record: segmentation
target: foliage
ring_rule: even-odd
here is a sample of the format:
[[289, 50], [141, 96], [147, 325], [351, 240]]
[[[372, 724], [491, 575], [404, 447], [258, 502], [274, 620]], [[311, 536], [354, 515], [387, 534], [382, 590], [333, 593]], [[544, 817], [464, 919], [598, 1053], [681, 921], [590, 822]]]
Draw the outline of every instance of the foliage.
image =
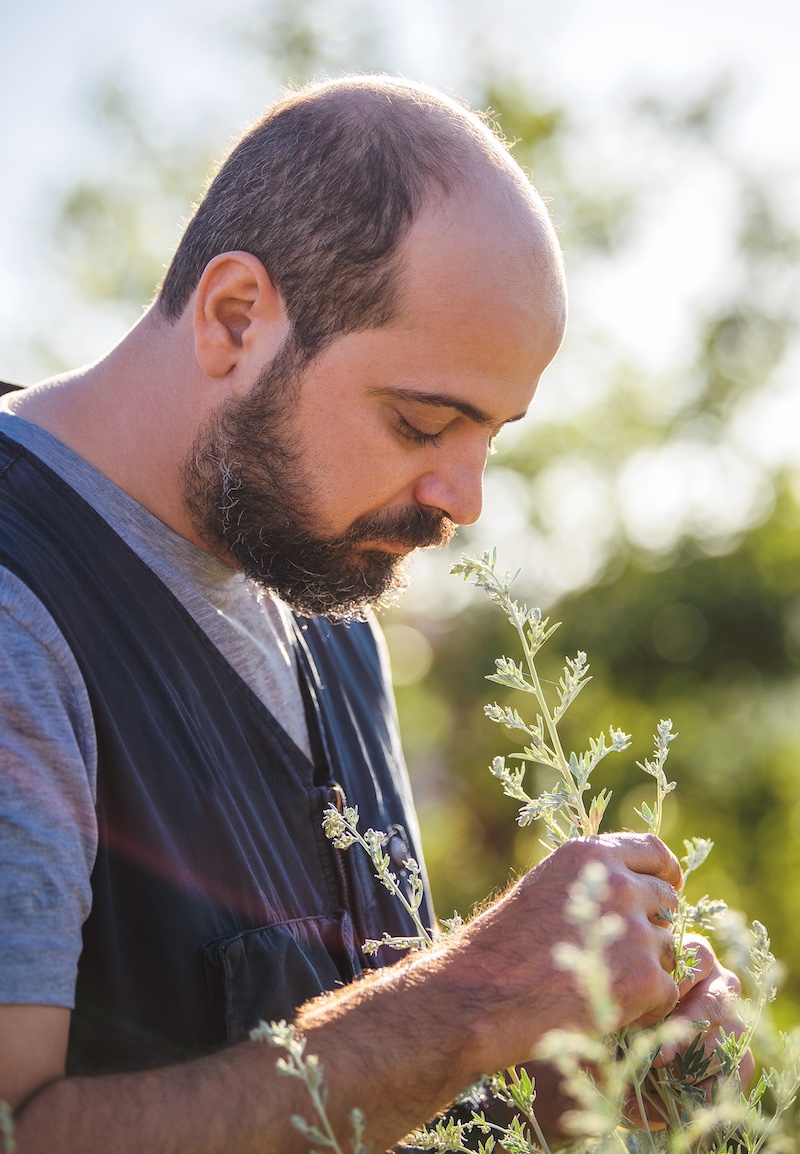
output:
[[[755, 440], [761, 413], [797, 337], [798, 238], [781, 205], [781, 183], [751, 169], [725, 138], [735, 88], [711, 85], [706, 94], [671, 104], [643, 97], [628, 113], [629, 168], [596, 169], [575, 105], [558, 108], [530, 97], [530, 89], [505, 79], [486, 88], [497, 119], [546, 194], [562, 234], [576, 315], [564, 350], [543, 383], [528, 427], [512, 439], [502, 437], [487, 476], [487, 526], [461, 530], [459, 547], [478, 551], [502, 533], [523, 566], [521, 595], [558, 605], [567, 623], [558, 637], [566, 652], [592, 651], [594, 692], [577, 700], [564, 732], [600, 732], [607, 719], [625, 716], [634, 732], [653, 731], [661, 712], [681, 719], [683, 737], [672, 757], [682, 788], [667, 817], [667, 831], [678, 843], [692, 836], [698, 813], [717, 847], [711, 868], [714, 885], [750, 915], [765, 917], [788, 970], [781, 1020], [795, 1021], [800, 1004], [800, 934], [790, 880], [800, 871], [798, 668], [800, 664], [800, 494], [796, 466], [773, 465]], [[500, 621], [446, 592], [438, 599], [427, 593], [399, 610], [432, 646], [432, 660], [425, 680], [397, 686], [398, 705], [420, 809], [432, 888], [442, 909], [465, 908], [505, 882], [509, 868], [526, 869], [539, 851], [520, 831], [509, 848], [506, 806], [485, 796], [480, 767], [497, 753], [479, 718], [483, 672], [503, 646]], [[689, 172], [698, 162], [716, 168], [730, 210], [724, 277], [691, 304], [684, 346], [655, 369], [639, 361], [594, 319], [592, 292], [603, 298], [605, 280], [657, 226], [671, 191], [669, 172]], [[642, 787], [631, 761], [604, 765], [613, 796], [607, 816], [613, 825], [640, 802]], [[649, 755], [636, 743], [634, 762]], [[658, 161], [636, 166], [646, 152]], [[659, 272], [644, 268], [644, 285]], [[506, 708], [510, 689], [497, 702]]]
[[424, 886], [419, 864], [410, 855], [403, 863], [404, 875], [408, 891], [408, 897], [391, 869], [391, 859], [384, 849], [387, 840], [385, 832], [371, 829], [362, 834], [358, 827], [358, 808], [345, 805], [341, 814], [333, 805], [326, 809], [323, 824], [324, 831], [336, 848], [344, 850], [357, 843], [365, 850], [373, 864], [376, 878], [400, 903], [414, 924], [416, 935], [402, 938], [393, 937], [385, 933], [380, 941], [369, 939], [361, 946], [366, 954], [375, 954], [383, 945], [402, 950], [413, 950], [432, 945], [434, 939], [430, 929], [423, 925], [419, 913], [424, 895]]
[[[797, 768], [800, 745], [796, 708], [797, 684], [792, 586], [800, 559], [800, 507], [792, 489], [784, 487], [771, 521], [748, 533], [734, 554], [706, 557], [691, 549], [669, 570], [653, 569], [631, 560], [609, 581], [570, 599], [561, 607], [567, 621], [557, 637], [565, 652], [586, 648], [592, 653], [593, 693], [579, 696], [563, 725], [568, 742], [580, 731], [600, 732], [609, 717], [625, 716], [634, 732], [656, 726], [652, 703], [681, 722], [682, 736], [671, 755], [681, 788], [666, 817], [665, 831], [678, 844], [696, 834], [699, 814], [705, 832], [717, 845], [708, 883], [748, 914], [769, 920], [777, 951], [789, 964], [780, 1019], [786, 1026], [795, 1018], [800, 989], [795, 961], [800, 955], [800, 928], [794, 915], [793, 890], [786, 883], [800, 868], [796, 830], [800, 814]], [[428, 711], [438, 706], [449, 721], [440, 732], [438, 755], [452, 765], [452, 773], [434, 778], [434, 789], [421, 778], [421, 810], [431, 879], [441, 909], [465, 908], [506, 879], [510, 857], [514, 869], [527, 868], [538, 855], [536, 845], [519, 833], [509, 846], [507, 806], [486, 797], [480, 769], [498, 754], [479, 714], [482, 675], [503, 646], [502, 622], [474, 606], [475, 626], [458, 619], [436, 623], [434, 663], [424, 685], [397, 689], [402, 718], [408, 731], [407, 699], [424, 694]], [[642, 788], [632, 762], [651, 756], [634, 740], [632, 761], [607, 762], [603, 772], [613, 794], [607, 815], [612, 825], [623, 826], [632, 807], [641, 808]], [[455, 806], [472, 814], [463, 845], [437, 841], [438, 815]], [[431, 750], [411, 745], [412, 769], [431, 768]], [[496, 700], [501, 709], [510, 706], [511, 690]], [[559, 673], [544, 666], [542, 675], [557, 680]]]
[[[775, 997], [775, 962], [765, 928], [755, 921], [746, 951], [756, 1000], [743, 1004], [744, 1030], [725, 1034], [712, 1051], [703, 1045], [703, 1031], [710, 1023], [694, 1023], [695, 1036], [667, 1020], [649, 1030], [614, 1029], [618, 1012], [611, 993], [605, 950], [623, 931], [619, 918], [602, 910], [607, 893], [607, 870], [598, 862], [586, 868], [571, 888], [566, 914], [577, 930], [577, 944], [562, 942], [553, 953], [557, 965], [571, 973], [586, 1000], [601, 1040], [575, 1031], [556, 1030], [544, 1037], [538, 1055], [556, 1066], [574, 1105], [562, 1123], [575, 1137], [569, 1148], [576, 1154], [604, 1154], [613, 1150], [707, 1154], [787, 1150], [784, 1120], [800, 1087], [800, 1047], [787, 1039], [783, 1065], [764, 1071], [749, 1093], [741, 1084], [740, 1065], [752, 1045], [765, 1008]], [[490, 769], [507, 795], [523, 803], [517, 820], [522, 827], [541, 820], [551, 850], [573, 837], [597, 835], [610, 795], [604, 790], [587, 799], [593, 772], [606, 754], [627, 749], [630, 735], [611, 727], [608, 738], [591, 739], [585, 752], [566, 754], [558, 726], [590, 678], [585, 653], [567, 659], [558, 682], [547, 692], [537, 666], [538, 652], [558, 627], [511, 596], [511, 575], [497, 571], [495, 555], [463, 558], [452, 570], [481, 588], [500, 607], [515, 631], [524, 656], [522, 664], [507, 656], [498, 657], [489, 680], [531, 697], [536, 720], [523, 717], [516, 708], [486, 705], [487, 718], [522, 736], [523, 749], [511, 756], [523, 764], [512, 770], [503, 758], [495, 758]], [[447, 1116], [407, 1139], [413, 1149], [470, 1151], [475, 1134], [486, 1154], [496, 1148], [523, 1153], [551, 1150], [536, 1117], [536, 1086], [529, 1072], [523, 1068], [496, 1075], [492, 1081], [493, 1096], [515, 1110], [512, 1122], [500, 1126], [481, 1112], [466, 1123]], [[418, 921], [419, 900], [405, 898], [382, 848], [386, 835], [373, 829], [359, 833], [357, 808], [346, 806], [341, 813], [332, 805], [325, 815], [324, 830], [340, 851], [359, 845], [370, 857], [378, 880], [400, 899], [418, 931], [417, 937], [370, 942], [368, 947], [427, 948], [434, 937]], [[688, 930], [709, 931], [726, 909], [725, 903], [704, 898], [693, 905], [682, 893], [676, 912], [662, 911], [673, 928], [676, 958], [675, 980], [681, 982], [692, 974], [698, 955], [684, 940]], [[653, 756], [638, 765], [655, 783], [655, 805], [642, 804], [638, 812], [649, 832], [660, 834], [664, 799], [674, 788], [664, 769], [674, 735], [670, 721], [659, 722]], [[714, 843], [697, 837], [686, 843], [682, 865], [685, 879], [704, 863]], [[528, 764], [545, 766], [556, 781], [535, 797], [524, 789]], [[302, 1043], [281, 1023], [262, 1028], [260, 1036], [302, 1055]], [[653, 1063], [666, 1043], [680, 1043], [674, 1062], [658, 1067]], [[315, 1108], [328, 1126], [315, 1074], [308, 1082]], [[420, 877], [416, 861], [403, 863], [413, 879]], [[320, 1130], [302, 1124], [316, 1142]], [[705, 1083], [714, 1077], [710, 1099]]]

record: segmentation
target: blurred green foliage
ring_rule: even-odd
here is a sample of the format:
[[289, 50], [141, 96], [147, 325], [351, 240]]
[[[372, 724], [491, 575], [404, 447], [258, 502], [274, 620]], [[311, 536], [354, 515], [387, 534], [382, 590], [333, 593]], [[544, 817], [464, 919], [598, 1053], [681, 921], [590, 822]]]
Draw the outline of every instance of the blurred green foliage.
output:
[[[795, 959], [800, 956], [800, 932], [794, 914], [794, 884], [800, 873], [800, 726], [797, 704], [800, 687], [800, 601], [797, 578], [800, 549], [800, 502], [794, 489], [781, 486], [774, 514], [725, 556], [707, 556], [688, 546], [669, 566], [655, 571], [631, 558], [612, 578], [558, 604], [553, 617], [564, 621], [542, 656], [542, 667], [557, 679], [564, 656], [582, 649], [589, 654], [594, 679], [562, 723], [567, 748], [584, 749], [588, 737], [614, 725], [634, 734], [631, 750], [604, 760], [596, 778], [615, 791], [604, 828], [641, 828], [633, 807], [652, 795], [651, 783], [634, 764], [649, 755], [659, 718], [671, 717], [680, 735], [672, 747], [667, 770], [679, 787], [666, 803], [665, 837], [680, 855], [684, 837], [711, 837], [717, 848], [693, 884], [693, 897], [708, 893], [766, 923], [789, 974], [778, 1011], [785, 1025], [796, 1019], [800, 985]], [[480, 705], [492, 701], [525, 706], [484, 680], [500, 653], [516, 657], [513, 634], [497, 609], [479, 601], [445, 630], [438, 622], [432, 666], [424, 682], [396, 689], [406, 733], [435, 730], [428, 750], [413, 742], [409, 755], [419, 781], [426, 851], [441, 914], [465, 910], [509, 877], [509, 869], [524, 869], [545, 853], [534, 830], [515, 828], [516, 808], [487, 773], [492, 756], [515, 749], [513, 737], [482, 717]], [[439, 767], [432, 786], [423, 769], [428, 757]], [[546, 771], [537, 769], [537, 788], [548, 783]]]

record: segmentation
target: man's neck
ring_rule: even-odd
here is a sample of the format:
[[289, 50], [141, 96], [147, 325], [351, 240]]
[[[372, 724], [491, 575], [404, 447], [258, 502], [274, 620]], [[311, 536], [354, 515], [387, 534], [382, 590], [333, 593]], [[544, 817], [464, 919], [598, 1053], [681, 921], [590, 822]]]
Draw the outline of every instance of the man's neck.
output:
[[47, 380], [4, 398], [6, 409], [52, 433], [180, 535], [200, 546], [183, 500], [183, 465], [196, 435], [198, 416], [192, 405], [192, 390], [186, 373], [193, 363], [190, 349], [183, 347], [191, 337], [180, 323], [169, 325], [152, 308], [110, 353], [95, 364]]

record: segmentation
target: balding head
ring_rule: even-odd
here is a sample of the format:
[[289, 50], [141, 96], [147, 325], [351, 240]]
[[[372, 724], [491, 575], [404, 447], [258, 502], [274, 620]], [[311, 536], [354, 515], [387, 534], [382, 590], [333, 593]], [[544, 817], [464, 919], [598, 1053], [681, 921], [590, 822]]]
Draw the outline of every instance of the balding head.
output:
[[224, 251], [247, 251], [261, 261], [281, 295], [293, 329], [294, 347], [302, 360], [315, 356], [334, 336], [383, 325], [395, 316], [398, 289], [397, 268], [401, 245], [421, 209], [433, 201], [464, 197], [503, 205], [519, 217], [523, 231], [533, 239], [532, 259], [559, 268], [560, 261], [552, 227], [542, 204], [496, 134], [478, 116], [443, 95], [420, 85], [384, 77], [353, 77], [305, 87], [273, 106], [236, 146], [216, 176], [187, 229], [164, 280], [158, 303], [162, 315], [173, 321], [182, 314], [208, 262]]

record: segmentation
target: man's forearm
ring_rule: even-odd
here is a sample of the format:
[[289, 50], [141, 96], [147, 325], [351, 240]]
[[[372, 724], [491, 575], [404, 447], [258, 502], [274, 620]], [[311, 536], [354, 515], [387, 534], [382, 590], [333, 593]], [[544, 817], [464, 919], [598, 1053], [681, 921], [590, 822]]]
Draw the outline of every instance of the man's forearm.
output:
[[[17, 1138], [20, 1154], [177, 1154], [307, 1154], [308, 1142], [290, 1125], [293, 1113], [315, 1121], [308, 1092], [298, 1080], [279, 1075], [274, 1065], [281, 1052], [260, 1043], [247, 1043], [192, 1062], [139, 1073], [58, 1079], [41, 1089], [17, 1115]], [[336, 994], [319, 999], [303, 1010], [297, 1023], [307, 1040], [306, 1053], [320, 1056], [329, 1090], [328, 1114], [343, 1147], [347, 1146], [351, 1109], [357, 1105], [367, 1116], [367, 1141], [375, 1151], [385, 1150], [446, 1106], [480, 1072], [470, 1060], [469, 1015], [462, 996], [431, 954], [383, 971]]]
[[[298, 1014], [298, 1026], [325, 1069], [331, 1123], [346, 1142], [351, 1108], [358, 1105], [367, 1117], [366, 1139], [375, 1151], [385, 1150], [447, 1105], [481, 1074], [531, 1059], [542, 1036], [554, 1028], [597, 1029], [589, 1008], [570, 974], [553, 962], [554, 945], [575, 939], [575, 927], [565, 915], [568, 891], [587, 864], [602, 861], [609, 879], [607, 908], [622, 920], [626, 931], [608, 945], [608, 963], [620, 1024], [657, 1022], [673, 1009], [678, 991], [667, 969], [672, 955], [672, 932], [659, 921], [681, 878], [678, 863], [656, 838], [630, 834], [568, 842], [513, 886], [510, 891], [445, 943], [306, 1005]], [[228, 1154], [305, 1154], [308, 1144], [290, 1127], [293, 1113], [311, 1118], [310, 1102], [302, 1084], [275, 1072], [275, 1052], [259, 1043], [249, 1043], [185, 1065], [134, 1074], [55, 1080], [40, 1090], [19, 1113], [19, 1154]]]

